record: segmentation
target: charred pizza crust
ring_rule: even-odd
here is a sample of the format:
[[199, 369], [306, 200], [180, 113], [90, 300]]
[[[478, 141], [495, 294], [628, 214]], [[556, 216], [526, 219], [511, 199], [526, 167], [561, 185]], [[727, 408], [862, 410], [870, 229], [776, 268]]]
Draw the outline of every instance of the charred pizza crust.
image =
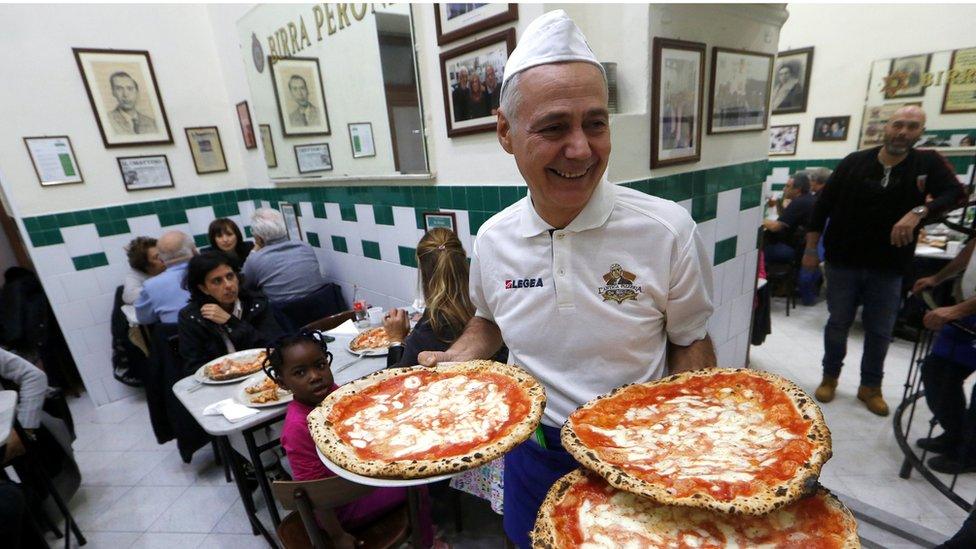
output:
[[590, 408], [603, 400], [614, 398], [618, 393], [636, 385], [653, 386], [661, 384], [681, 384], [691, 378], [733, 373], [763, 378], [787, 395], [803, 419], [811, 423], [807, 438], [814, 444], [811, 454], [805, 462], [800, 464], [794, 476], [778, 486], [767, 486], [750, 496], [738, 496], [730, 501], [722, 501], [707, 493], [697, 492], [689, 496], [677, 497], [671, 494], [662, 486], [646, 481], [615, 465], [601, 459], [599, 455], [584, 444], [573, 430], [573, 413], [561, 428], [561, 443], [581, 464], [598, 473], [616, 488], [649, 497], [662, 504], [679, 505], [709, 509], [733, 514], [762, 515], [814, 493], [817, 489], [819, 476], [822, 466], [832, 455], [831, 436], [819, 406], [798, 386], [785, 378], [763, 371], [747, 369], [711, 368], [676, 374], [649, 383], [624, 385], [581, 406], [578, 410]]
[[376, 384], [392, 378], [430, 369], [420, 366], [382, 370], [344, 385], [332, 393], [308, 415], [308, 423], [311, 435], [319, 450], [332, 462], [349, 471], [365, 476], [377, 478], [404, 479], [423, 478], [442, 474], [457, 473], [480, 466], [501, 456], [528, 438], [539, 424], [546, 402], [545, 391], [541, 384], [525, 371], [516, 366], [485, 360], [438, 365], [435, 369], [440, 372], [465, 374], [482, 372], [505, 375], [513, 380], [530, 402], [528, 414], [514, 425], [508, 433], [463, 455], [432, 459], [386, 460], [375, 459], [369, 460], [358, 457], [350, 446], [341, 440], [327, 416], [333, 405], [348, 396], [359, 393]]
[[[550, 489], [538, 513], [534, 527], [530, 534], [533, 549], [565, 549], [560, 545], [557, 535], [557, 528], [553, 517], [558, 506], [567, 492], [574, 485], [587, 479], [587, 474], [595, 474], [582, 469], [576, 469], [558, 480]], [[844, 539], [840, 548], [845, 549], [859, 549], [861, 545], [857, 530], [857, 524], [852, 514], [829, 490], [818, 484], [813, 491], [812, 496], [821, 496], [828, 507], [837, 512], [843, 522]], [[728, 515], [715, 513], [716, 520], [736, 520]]]

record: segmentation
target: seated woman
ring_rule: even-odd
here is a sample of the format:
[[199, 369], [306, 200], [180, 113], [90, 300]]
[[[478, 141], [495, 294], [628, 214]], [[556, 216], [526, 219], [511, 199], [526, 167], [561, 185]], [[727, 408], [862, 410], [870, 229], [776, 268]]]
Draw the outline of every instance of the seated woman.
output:
[[212, 250], [222, 252], [230, 259], [232, 267], [239, 272], [244, 262], [254, 247], [254, 243], [244, 240], [240, 229], [235, 222], [227, 218], [219, 218], [211, 222], [208, 229], [209, 242]]
[[125, 305], [133, 305], [138, 297], [146, 280], [164, 271], [166, 267], [160, 258], [156, 246], [157, 242], [155, 238], [145, 237], [137, 237], [124, 247], [130, 268], [124, 277], [122, 300]]
[[[292, 469], [293, 479], [297, 481], [316, 480], [336, 476], [317, 457], [315, 444], [308, 429], [307, 416], [329, 394], [337, 388], [330, 368], [332, 357], [323, 338], [317, 332], [304, 331], [283, 337], [268, 349], [264, 371], [282, 387], [292, 391], [295, 400], [289, 403], [280, 439]], [[335, 547], [352, 547], [362, 544], [346, 531], [368, 524], [406, 502], [406, 488], [379, 488], [365, 496], [335, 509], [333, 513], [317, 513], [317, 522], [329, 535]], [[424, 544], [430, 546], [433, 536], [428, 512], [421, 512]]]
[[190, 303], [180, 311], [178, 323], [180, 353], [186, 362], [186, 367], [194, 370], [213, 359], [232, 352], [266, 346], [282, 333], [263, 294], [247, 292], [241, 287], [237, 273], [232, 267], [229, 259], [223, 253], [207, 252], [192, 258], [189, 263], [183, 287], [190, 292]]

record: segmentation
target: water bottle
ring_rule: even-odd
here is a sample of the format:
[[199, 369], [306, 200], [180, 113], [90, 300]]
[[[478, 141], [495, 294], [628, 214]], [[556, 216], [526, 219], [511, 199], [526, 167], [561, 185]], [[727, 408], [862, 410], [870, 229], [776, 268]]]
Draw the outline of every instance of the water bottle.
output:
[[358, 285], [354, 286], [353, 305], [354, 316], [353, 320], [357, 327], [363, 327], [368, 324], [367, 308], [367, 304], [358, 291]]

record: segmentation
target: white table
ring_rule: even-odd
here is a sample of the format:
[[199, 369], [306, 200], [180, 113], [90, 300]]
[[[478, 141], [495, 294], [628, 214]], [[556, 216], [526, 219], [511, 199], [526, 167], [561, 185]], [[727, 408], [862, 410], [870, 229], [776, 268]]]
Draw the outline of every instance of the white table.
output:
[[17, 395], [17, 391], [0, 391], [0, 447], [4, 446], [11, 433], [16, 412]]
[[951, 253], [947, 250], [923, 244], [917, 244], [914, 253], [915, 257], [939, 259], [949, 260], [954, 259], [959, 252], [957, 251]]

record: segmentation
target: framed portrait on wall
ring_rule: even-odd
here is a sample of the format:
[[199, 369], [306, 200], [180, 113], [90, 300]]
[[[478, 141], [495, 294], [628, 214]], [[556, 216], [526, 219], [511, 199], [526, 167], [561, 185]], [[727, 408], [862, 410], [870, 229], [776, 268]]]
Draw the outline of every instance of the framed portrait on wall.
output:
[[375, 157], [376, 153], [373, 135], [372, 126], [370, 122], [362, 123], [349, 123], [348, 127], [353, 158]]
[[273, 60], [269, 57], [270, 71], [275, 98], [283, 135], [287, 137], [302, 136], [327, 135], [331, 134], [323, 83], [318, 59], [294, 57]]
[[969, 113], [976, 112], [976, 79], [965, 77], [976, 73], [976, 48], [968, 48], [953, 51], [949, 67], [952, 70], [956, 71], [955, 76], [946, 80], [941, 110], [941, 114]]
[[518, 8], [516, 3], [504, 4], [482, 3], [434, 3], [437, 45], [443, 45], [459, 39], [502, 24], [518, 20]]
[[216, 126], [198, 127], [184, 128], [189, 143], [195, 169], [197, 174], [205, 174], [229, 171], [227, 165], [218, 129]]
[[892, 59], [888, 77], [896, 77], [896, 85], [885, 90], [885, 99], [894, 99], [916, 97], [922, 97], [926, 91], [923, 82], [923, 74], [928, 71], [931, 58], [931, 54], [921, 54]]
[[834, 116], [832, 117], [821, 117], [815, 118], [812, 141], [845, 141], [848, 136], [848, 131], [850, 123], [850, 116]]
[[796, 154], [797, 143], [799, 130], [799, 125], [789, 125], [771, 126], [769, 131], [770, 143], [768, 152], [769, 156], [787, 156]]
[[329, 171], [333, 169], [330, 149], [328, 143], [318, 143], [320, 144], [297, 145], [294, 148], [298, 170], [301, 174], [314, 172]]
[[259, 131], [261, 138], [263, 150], [267, 168], [275, 168], [278, 164], [272, 136], [271, 128], [269, 124], [259, 124]]
[[439, 211], [435, 212], [423, 212], [425, 231], [428, 231], [435, 228], [445, 228], [457, 233], [457, 225], [456, 214], [452, 212]]
[[770, 87], [773, 59], [772, 54], [714, 47], [712, 58], [710, 92], [710, 105], [708, 121], [708, 134], [714, 134], [765, 130], [767, 124]]
[[858, 149], [863, 149], [883, 144], [884, 130], [884, 126], [897, 109], [906, 106], [921, 106], [921, 102], [899, 102], [873, 106], [866, 106], [862, 120], [862, 127], [858, 145]]
[[51, 186], [83, 182], [83, 178], [68, 136], [45, 136], [43, 137], [25, 137], [24, 140], [36, 175], [42, 186]]
[[241, 129], [245, 147], [247, 149], [253, 149], [257, 147], [257, 145], [247, 101], [244, 101], [236, 105], [236, 110]]
[[447, 133], [450, 137], [493, 131], [496, 127], [496, 113], [499, 101], [504, 67], [515, 45], [516, 37], [514, 28], [485, 37], [463, 46], [440, 54], [440, 62]]
[[117, 160], [126, 190], [130, 191], [174, 187], [171, 172], [166, 155], [148, 155], [146, 156], [120, 157]]
[[653, 61], [651, 155], [650, 163], [652, 168], [699, 161], [701, 156], [701, 125], [706, 47], [704, 43], [691, 42], [655, 37], [653, 43]]
[[288, 239], [300, 241], [303, 240], [300, 228], [299, 217], [297, 214], [296, 207], [294, 204], [287, 202], [279, 202], [279, 209], [282, 215], [286, 229]]
[[72, 48], [105, 148], [118, 147], [169, 144], [173, 142], [167, 117], [148, 51]]
[[812, 67], [814, 47], [778, 52], [774, 66], [773, 81], [770, 102], [772, 114], [800, 113], [806, 111], [810, 84], [810, 76]]

